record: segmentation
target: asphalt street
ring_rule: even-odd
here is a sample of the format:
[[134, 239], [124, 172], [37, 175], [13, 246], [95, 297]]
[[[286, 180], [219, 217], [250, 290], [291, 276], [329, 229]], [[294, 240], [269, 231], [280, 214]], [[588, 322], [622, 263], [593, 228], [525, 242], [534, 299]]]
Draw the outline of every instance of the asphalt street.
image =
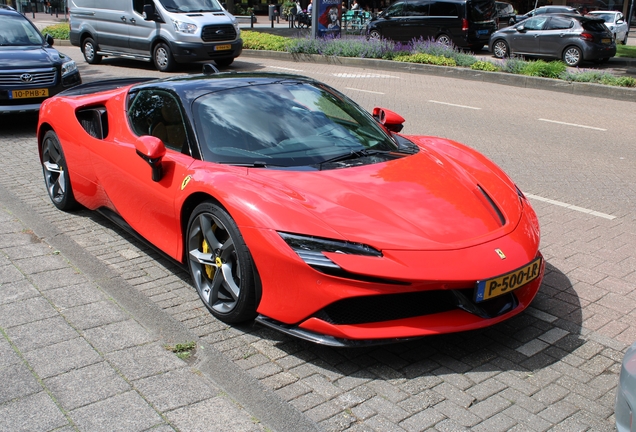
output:
[[[185, 271], [98, 215], [84, 210], [66, 214], [55, 209], [48, 201], [37, 156], [34, 116], [11, 116], [0, 119], [0, 249], [3, 262], [0, 269], [0, 372], [8, 382], [0, 391], [0, 430], [268, 430], [389, 431], [453, 430], [502, 431], [613, 430], [613, 402], [623, 351], [636, 339], [636, 258], [636, 176], [633, 138], [636, 134], [636, 110], [633, 102], [404, 71], [318, 62], [311, 58], [281, 60], [243, 55], [227, 70], [289, 72], [321, 79], [359, 102], [366, 109], [384, 105], [407, 118], [404, 133], [444, 136], [474, 147], [501, 165], [531, 199], [542, 225], [542, 250], [547, 262], [547, 274], [538, 296], [526, 313], [486, 330], [432, 337], [383, 347], [341, 350], [312, 345], [253, 324], [228, 326], [215, 320], [201, 305]], [[106, 58], [102, 65], [86, 65], [77, 47], [58, 47], [77, 61], [85, 81], [127, 76], [163, 76], [144, 63]], [[192, 340], [198, 343], [192, 357], [185, 362], [164, 348]], [[201, 67], [193, 65], [177, 73], [196, 73]]]

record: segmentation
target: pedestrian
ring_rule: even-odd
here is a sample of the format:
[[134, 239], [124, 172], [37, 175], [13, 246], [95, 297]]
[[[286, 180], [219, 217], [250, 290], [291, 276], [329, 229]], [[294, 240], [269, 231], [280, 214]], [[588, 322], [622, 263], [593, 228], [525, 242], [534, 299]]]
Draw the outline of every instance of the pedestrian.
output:
[[358, 4], [357, 0], [354, 0], [353, 4], [351, 8], [351, 10], [358, 10], [360, 9], [360, 5]]
[[311, 17], [313, 5], [312, 3], [312, 0], [310, 0], [307, 8], [307, 12]]

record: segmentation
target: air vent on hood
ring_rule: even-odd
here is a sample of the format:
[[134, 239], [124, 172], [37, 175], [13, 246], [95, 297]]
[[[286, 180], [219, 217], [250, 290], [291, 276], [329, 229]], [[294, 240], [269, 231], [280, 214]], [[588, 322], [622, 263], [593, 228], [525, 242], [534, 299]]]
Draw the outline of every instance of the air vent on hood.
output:
[[199, 17], [204, 15], [199, 13], [197, 14], [189, 14], [186, 16], [191, 17]]
[[215, 13], [212, 15], [217, 16], [225, 16], [225, 14], [223, 13]]
[[505, 225], [506, 220], [502, 212], [501, 211], [492, 199], [480, 185], [477, 185], [477, 186], [479, 190], [483, 195], [491, 206], [497, 215], [499, 219], [502, 226]]

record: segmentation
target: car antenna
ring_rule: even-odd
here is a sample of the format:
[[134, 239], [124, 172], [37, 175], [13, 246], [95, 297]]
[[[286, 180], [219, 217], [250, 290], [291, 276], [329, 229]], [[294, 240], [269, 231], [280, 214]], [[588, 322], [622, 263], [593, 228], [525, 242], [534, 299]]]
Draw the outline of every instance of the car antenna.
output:
[[213, 64], [209, 63], [203, 65], [203, 74], [207, 75], [216, 74], [220, 73], [220, 72]]

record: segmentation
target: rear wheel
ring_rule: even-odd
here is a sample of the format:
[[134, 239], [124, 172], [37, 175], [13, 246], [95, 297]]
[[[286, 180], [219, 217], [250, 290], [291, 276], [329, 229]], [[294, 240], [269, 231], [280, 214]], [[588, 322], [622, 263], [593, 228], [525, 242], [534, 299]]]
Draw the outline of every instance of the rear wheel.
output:
[[452, 44], [452, 41], [450, 36], [446, 34], [441, 34], [436, 38], [436, 42], [442, 45], [449, 46], [453, 45]]
[[50, 198], [53, 203], [58, 209], [66, 211], [79, 207], [74, 197], [72, 189], [68, 170], [60, 142], [55, 132], [51, 130], [46, 133], [42, 142], [42, 165], [46, 188]]
[[189, 220], [187, 234], [187, 258], [192, 279], [200, 298], [213, 315], [220, 320], [227, 323], [235, 323], [253, 319], [256, 315], [256, 274], [253, 260], [236, 224], [227, 212], [213, 202], [204, 202], [196, 207]]
[[160, 43], [156, 45], [153, 54], [153, 58], [156, 69], [162, 72], [168, 72], [174, 70], [176, 63], [169, 47], [169, 46], [164, 43]]
[[83, 41], [82, 46], [82, 52], [86, 62], [90, 64], [96, 64], [100, 63], [102, 59], [101, 55], [97, 54], [97, 45], [92, 38], [88, 37]]
[[568, 46], [564, 51], [562, 56], [563, 60], [567, 65], [571, 67], [575, 67], [579, 65], [583, 59], [582, 58], [582, 51], [578, 47], [574, 46]]
[[382, 38], [382, 37], [381, 33], [377, 30], [374, 29], [369, 32], [369, 39], [373, 39], [378, 40]]
[[508, 44], [504, 41], [504, 40], [500, 39], [493, 44], [493, 53], [496, 58], [503, 58], [508, 57], [510, 53]]

